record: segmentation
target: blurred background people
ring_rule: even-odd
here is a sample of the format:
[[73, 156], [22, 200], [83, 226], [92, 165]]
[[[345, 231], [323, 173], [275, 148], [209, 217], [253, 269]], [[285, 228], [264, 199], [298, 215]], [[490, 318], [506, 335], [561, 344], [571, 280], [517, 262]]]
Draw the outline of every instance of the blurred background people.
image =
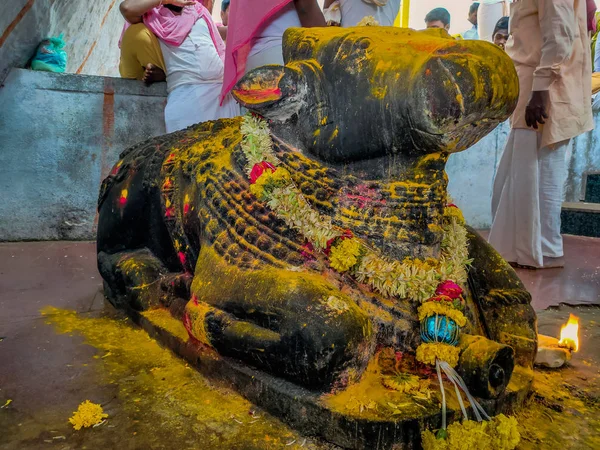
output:
[[242, 76], [251, 69], [264, 65], [273, 64], [283, 65], [282, 40], [285, 29], [292, 27], [302, 27], [327, 26], [321, 9], [316, 0], [234, 0], [230, 7], [226, 54], [225, 59], [225, 72], [221, 98], [224, 98]]
[[450, 31], [450, 25], [451, 17], [449, 12], [444, 8], [439, 7], [432, 10], [427, 14], [425, 18], [426, 28], [439, 28], [447, 30], [445, 31]]
[[[125, 0], [120, 5], [120, 11], [129, 24], [144, 24], [158, 40], [164, 61], [164, 71], [166, 75], [168, 97], [165, 109], [165, 124], [167, 133], [185, 128], [196, 123], [239, 115], [239, 107], [231, 97], [226, 97], [220, 106], [219, 95], [223, 81], [225, 45], [208, 9], [199, 2], [188, 0]], [[123, 49], [127, 44], [127, 32], [123, 39]], [[205, 2], [212, 10], [212, 0]]]
[[341, 16], [341, 21], [340, 25], [343, 27], [354, 27], [366, 17], [372, 16], [380, 26], [393, 26], [395, 20], [400, 10], [401, 0], [325, 0], [323, 5], [325, 9], [334, 10], [338, 8]]
[[469, 6], [468, 21], [472, 24], [472, 28], [462, 33], [463, 39], [468, 39], [475, 40], [479, 39], [478, 30], [478, 13], [479, 3], [475, 2]]
[[478, 25], [478, 34], [480, 40], [485, 40], [489, 42], [493, 42], [493, 33], [496, 25], [499, 19], [506, 16], [509, 16], [510, 12], [510, 0], [479, 0], [480, 4], [477, 11], [478, 19], [477, 21]]
[[228, 26], [230, 0], [222, 0], [221, 7], [220, 18], [221, 16], [221, 24], [224, 26]]
[[566, 151], [570, 149], [571, 139], [594, 128], [591, 106], [591, 65], [590, 44], [588, 39], [586, 2], [582, 0], [529, 0], [512, 3], [510, 25], [511, 37], [506, 46], [507, 53], [513, 60], [519, 77], [520, 93], [517, 107], [511, 118], [511, 131], [494, 180], [492, 203], [493, 222], [488, 240], [507, 261], [514, 265], [536, 268], [560, 267], [564, 265], [560, 218], [566, 177]]
[[509, 38], [509, 17], [502, 17], [497, 23], [494, 29], [492, 37], [493, 43], [498, 46], [505, 50], [506, 44]]

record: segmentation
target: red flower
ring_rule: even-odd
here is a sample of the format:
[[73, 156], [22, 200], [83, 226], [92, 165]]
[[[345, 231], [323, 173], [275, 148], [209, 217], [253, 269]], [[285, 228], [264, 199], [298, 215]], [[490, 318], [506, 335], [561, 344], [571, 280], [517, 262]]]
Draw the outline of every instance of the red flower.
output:
[[458, 208], [458, 206], [453, 203], [451, 203], [446, 206], [449, 208]]
[[435, 296], [430, 298], [429, 301], [434, 301], [439, 302], [443, 301], [452, 302], [453, 300], [453, 299], [446, 295], [437, 295]]
[[463, 291], [461, 287], [452, 281], [450, 279], [439, 284], [437, 288], [435, 293], [438, 295], [448, 296], [452, 299], [459, 299], [461, 296]]
[[306, 242], [302, 247], [303, 249], [301, 253], [302, 256], [308, 260], [312, 260], [316, 259], [314, 255], [314, 247], [311, 242]]
[[276, 171], [276, 167], [270, 163], [263, 160], [262, 162], [254, 165], [250, 173], [250, 183], [255, 184], [258, 178], [263, 174], [265, 170], [269, 169], [272, 173]]

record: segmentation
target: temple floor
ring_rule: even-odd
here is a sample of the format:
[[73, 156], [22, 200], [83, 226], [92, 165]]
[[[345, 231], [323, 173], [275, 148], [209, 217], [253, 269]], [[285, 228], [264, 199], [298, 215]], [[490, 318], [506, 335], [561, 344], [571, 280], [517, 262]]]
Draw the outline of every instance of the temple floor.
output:
[[[0, 449], [33, 449], [46, 448], [75, 449], [117, 448], [122, 449], [327, 449], [335, 447], [321, 441], [301, 436], [277, 419], [261, 411], [232, 390], [207, 380], [167, 350], [160, 347], [142, 331], [104, 302], [101, 281], [96, 269], [95, 244], [83, 242], [0, 243]], [[537, 271], [518, 271], [533, 296], [533, 304], [538, 313], [539, 333], [556, 336], [571, 312], [581, 318], [581, 346], [568, 367], [562, 370], [537, 370], [533, 393], [525, 408], [517, 414], [522, 439], [519, 449], [600, 449], [600, 287], [600, 239], [565, 236], [566, 268]], [[102, 405], [109, 417], [102, 425], [76, 432], [67, 420], [79, 404], [87, 399]]]

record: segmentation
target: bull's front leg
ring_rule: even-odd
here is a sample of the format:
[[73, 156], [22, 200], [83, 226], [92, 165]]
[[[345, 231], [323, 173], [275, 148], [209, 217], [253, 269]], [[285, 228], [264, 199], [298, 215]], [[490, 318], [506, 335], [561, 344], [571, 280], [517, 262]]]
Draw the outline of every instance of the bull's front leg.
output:
[[192, 287], [192, 297], [186, 306], [185, 325], [193, 337], [216, 349], [222, 355], [231, 356], [271, 373], [311, 388], [323, 388], [329, 386], [345, 369], [354, 368], [361, 372], [372, 353], [374, 338], [370, 319], [353, 301], [319, 275], [272, 268], [244, 271], [227, 263], [211, 249], [207, 247], [200, 254]]
[[183, 272], [179, 273], [169, 272], [164, 263], [148, 249], [144, 248], [110, 254], [103, 252], [98, 253], [98, 266], [105, 283], [105, 295], [114, 306], [130, 308], [140, 311], [146, 310], [159, 304], [169, 307], [176, 298], [189, 298], [191, 275]]

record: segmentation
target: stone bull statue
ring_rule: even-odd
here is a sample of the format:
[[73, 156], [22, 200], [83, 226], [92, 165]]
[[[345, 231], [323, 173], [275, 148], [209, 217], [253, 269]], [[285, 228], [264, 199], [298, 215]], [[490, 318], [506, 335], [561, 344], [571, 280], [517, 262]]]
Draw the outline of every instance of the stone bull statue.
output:
[[[250, 193], [241, 133], [242, 117], [198, 124], [183, 131], [155, 138], [127, 149], [102, 185], [99, 201], [98, 262], [108, 297], [115, 306], [138, 311], [163, 306], [184, 322], [192, 338], [228, 356], [311, 389], [328, 389], [350, 372], [359, 375], [378, 348], [387, 347], [413, 353], [419, 341], [419, 326], [414, 299], [387, 296], [327, 267], [327, 255], [307, 247], [305, 237]], [[263, 66], [248, 73], [232, 92], [241, 105], [268, 120], [274, 152], [312, 208], [341, 228], [348, 229], [387, 261], [438, 258], [442, 242], [442, 222], [447, 201], [445, 164], [450, 154], [469, 148], [511, 114], [518, 99], [518, 81], [510, 59], [496, 46], [477, 41], [456, 41], [440, 30], [419, 32], [388, 27], [289, 29], [284, 35], [284, 66]], [[536, 321], [527, 291], [508, 264], [475, 232], [468, 229], [468, 252], [472, 261], [465, 284], [466, 335], [481, 336], [471, 348], [467, 342], [458, 367], [474, 395], [493, 398], [509, 383], [514, 364], [531, 369], [536, 349]]]

